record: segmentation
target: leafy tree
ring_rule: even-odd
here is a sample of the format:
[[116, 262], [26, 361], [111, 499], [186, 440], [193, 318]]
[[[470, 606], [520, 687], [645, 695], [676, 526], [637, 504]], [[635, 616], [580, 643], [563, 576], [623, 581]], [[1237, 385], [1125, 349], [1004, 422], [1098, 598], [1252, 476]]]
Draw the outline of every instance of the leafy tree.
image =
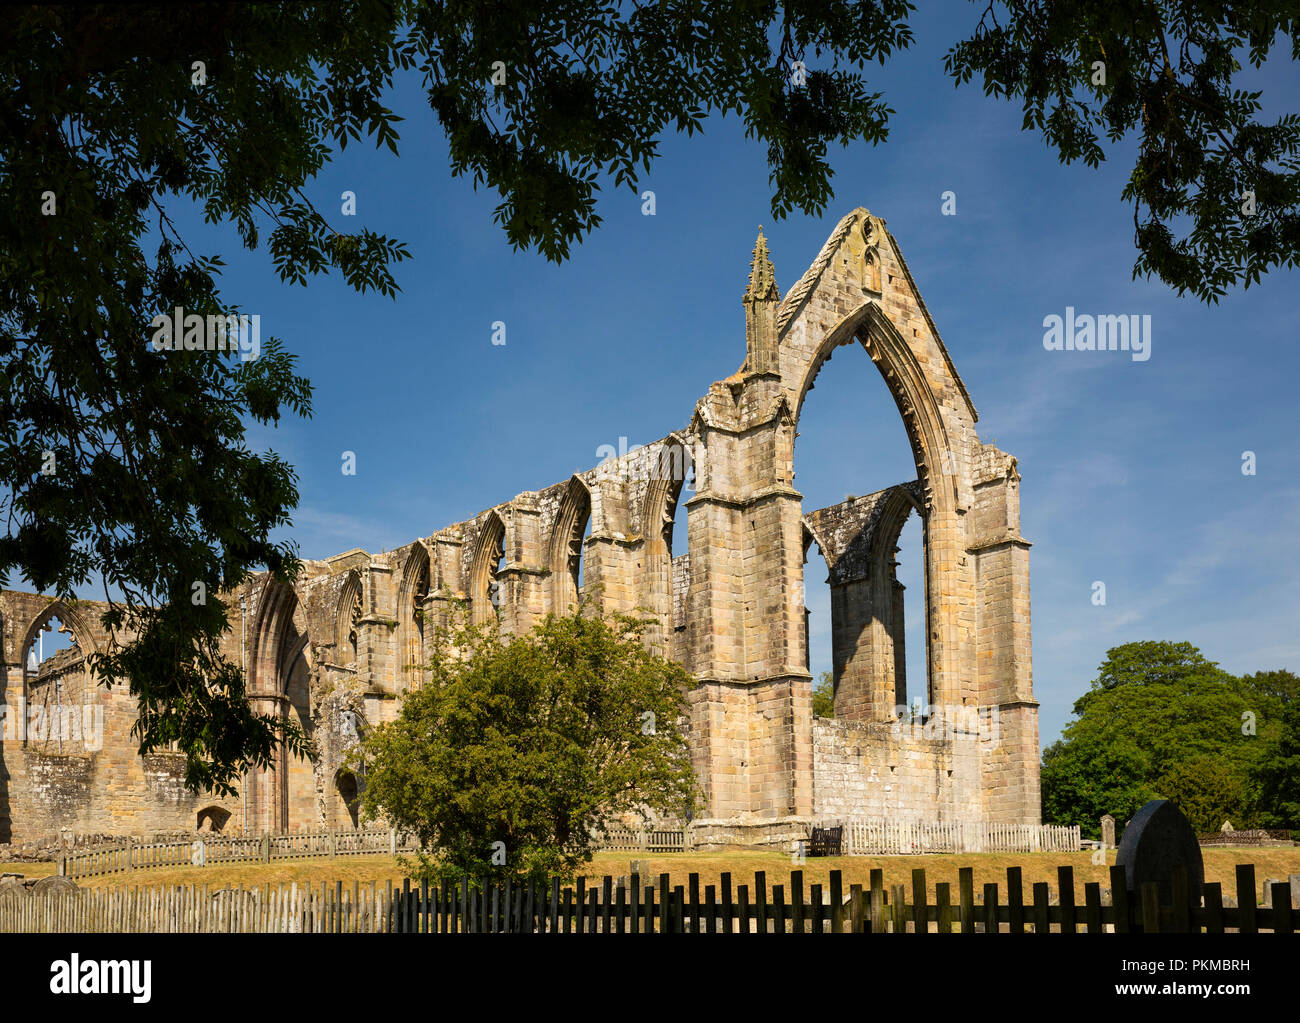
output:
[[1159, 780], [1156, 787], [1159, 796], [1175, 802], [1198, 833], [1217, 832], [1225, 820], [1242, 820], [1241, 813], [1250, 805], [1247, 771], [1242, 764], [1220, 756], [1199, 756], [1176, 765]]
[[[295, 472], [276, 455], [247, 449], [245, 424], [310, 413], [310, 390], [284, 344], [272, 337], [254, 361], [191, 351], [158, 353], [146, 345], [153, 317], [178, 307], [205, 317], [235, 307], [218, 290], [221, 257], [196, 252], [176, 226], [178, 210], [195, 205], [209, 223], [233, 225], [249, 250], [265, 240], [281, 280], [298, 284], [333, 270], [357, 290], [396, 294], [393, 266], [410, 255], [401, 242], [365, 229], [349, 233], [332, 228], [305, 191], [335, 150], [363, 137], [398, 153], [398, 119], [381, 101], [397, 73], [418, 74], [449, 148], [451, 172], [499, 192], [495, 218], [512, 244], [560, 261], [601, 220], [595, 211], [602, 182], [637, 190], [668, 132], [696, 133], [711, 113], [736, 113], [767, 150], [774, 215], [822, 212], [832, 196], [828, 144], [884, 141], [891, 111], [865, 72], [913, 42], [906, 0], [705, 3], [653, 0], [627, 5], [576, 0], [521, 0], [510, 5], [342, 0], [322, 5], [64, 5], [9, 9], [0, 23], [0, 507], [9, 523], [0, 547], [0, 583], [15, 575], [66, 598], [94, 582], [116, 606], [107, 623], [136, 633], [91, 666], [105, 684], [128, 682], [142, 709], [136, 729], [142, 753], [173, 743], [187, 755], [187, 784], [226, 792], [249, 763], [265, 764], [281, 734], [246, 707], [243, 678], [216, 649], [227, 619], [219, 600], [193, 601], [198, 583], [208, 595], [236, 585], [261, 565], [287, 579], [298, 565], [293, 546], [269, 541], [297, 503]], [[981, 76], [987, 94], [1023, 99], [1026, 128], [1040, 131], [1063, 159], [1096, 163], [1129, 132], [1140, 131], [1139, 155], [1124, 198], [1134, 203], [1139, 272], [1212, 301], [1229, 286], [1296, 261], [1299, 123], [1293, 114], [1262, 124], [1260, 94], [1234, 88], [1242, 56], [1258, 65], [1281, 32], [1300, 46], [1294, 19], [1284, 6], [1123, 2], [1106, 6], [1017, 3], [992, 3], [946, 61], [959, 83]], [[1091, 61], [1107, 62], [1106, 84], [1092, 85]], [[1257, 213], [1240, 213], [1241, 192], [1254, 192]]]
[[1275, 828], [1300, 829], [1300, 699], [1293, 698], [1287, 701], [1282, 712], [1280, 733], [1275, 741], [1268, 746], [1256, 772], [1256, 779], [1259, 785], [1258, 796], [1263, 824]]
[[[1198, 758], [1216, 758], [1235, 772], [1246, 773], [1260, 750], [1255, 738], [1242, 734], [1242, 712], [1249, 708], [1240, 683], [1187, 643], [1141, 642], [1110, 649], [1089, 691], [1074, 703], [1075, 717], [1063, 730], [1062, 739], [1044, 752], [1041, 778], [1044, 819], [1051, 823], [1075, 824], [1094, 835], [1099, 817], [1106, 812], [1123, 821], [1149, 799], [1161, 797], [1161, 783], [1175, 781], [1191, 793], [1192, 777], [1179, 769]], [[1242, 805], [1232, 810], [1233, 821], [1246, 821], [1250, 811], [1242, 789]], [[1206, 775], [1204, 764], [1195, 777]]]
[[1300, 115], [1286, 112], [1270, 123], [1259, 118], [1263, 93], [1237, 87], [1243, 61], [1260, 67], [1274, 46], [1288, 43], [1292, 60], [1300, 58], [1300, 21], [1291, 5], [1266, 2], [1245, 3], [1130, 0], [1104, 4], [1043, 3], [1032, 0], [989, 2], [973, 35], [952, 47], [944, 66], [961, 83], [980, 76], [986, 95], [1021, 99], [1025, 128], [1038, 130], [1062, 161], [1098, 165], [1107, 155], [1102, 139], [1114, 146], [1136, 133], [1137, 158], [1122, 197], [1132, 203], [1137, 257], [1133, 276], [1154, 274], [1177, 290], [1214, 302], [1230, 287], [1257, 282], [1272, 266], [1295, 266], [1300, 244]]
[[335, 233], [301, 191], [330, 156], [325, 139], [343, 145], [362, 130], [391, 145], [391, 115], [375, 98], [402, 59], [393, 44], [395, 11], [379, 3], [328, 6], [29, 7], [7, 11], [0, 25], [0, 510], [9, 521], [0, 543], [0, 582], [16, 574], [65, 598], [93, 583], [114, 605], [104, 624], [135, 633], [89, 665], [103, 683], [128, 683], [141, 708], [134, 730], [142, 753], [173, 744], [186, 754], [186, 784], [227, 793], [249, 763], [266, 765], [280, 740], [305, 753], [300, 734], [250, 710], [241, 673], [217, 648], [228, 619], [217, 594], [263, 566], [287, 579], [297, 567], [295, 548], [268, 539], [297, 501], [295, 472], [274, 453], [254, 453], [245, 442], [245, 425], [310, 413], [310, 388], [277, 338], [265, 339], [256, 359], [241, 353], [154, 350], [155, 317], [177, 308], [204, 317], [232, 310], [217, 289], [222, 259], [193, 252], [172, 219], [178, 207], [194, 203], [209, 221], [233, 223], [250, 250], [269, 221], [268, 244], [281, 279], [303, 283], [308, 275], [336, 268], [355, 289], [396, 293], [388, 264], [407, 255], [399, 244], [368, 231]]
[[496, 624], [468, 626], [462, 618], [436, 633], [430, 682], [405, 697], [398, 720], [375, 728], [363, 743], [367, 779], [362, 811], [414, 832], [425, 849], [412, 865], [424, 876], [489, 878], [510, 874], [541, 876], [571, 873], [594, 853], [593, 830], [618, 816], [656, 810], [682, 816], [694, 810], [695, 778], [681, 721], [686, 711], [685, 692], [693, 682], [681, 666], [647, 652], [641, 641], [644, 621], [620, 614], [607, 621], [582, 610], [565, 617], [549, 616], [527, 636], [502, 639]]
[[824, 671], [812, 693], [812, 702], [814, 715], [825, 718], [834, 718], [834, 683], [831, 671]]
[[1041, 779], [1043, 820], [1048, 823], [1079, 825], [1084, 836], [1100, 838], [1100, 817], [1109, 812], [1120, 825], [1151, 799], [1158, 798], [1147, 779], [1150, 769], [1139, 745], [1127, 737], [1107, 741], [1095, 734], [1069, 736], [1047, 747], [1043, 753]]

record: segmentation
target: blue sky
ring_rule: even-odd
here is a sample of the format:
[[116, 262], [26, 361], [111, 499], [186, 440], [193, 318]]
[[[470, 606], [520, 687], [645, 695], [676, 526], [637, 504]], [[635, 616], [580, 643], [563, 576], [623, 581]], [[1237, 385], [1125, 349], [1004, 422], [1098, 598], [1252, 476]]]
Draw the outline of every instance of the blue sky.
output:
[[[746, 140], [739, 120], [714, 118], [701, 138], [669, 137], [642, 188], [656, 192], [656, 216], [643, 216], [637, 194], [607, 187], [599, 210], [606, 222], [560, 266], [510, 248], [491, 216], [498, 197], [449, 176], [445, 144], [414, 80], [402, 81], [391, 102], [404, 121], [400, 156], [350, 145], [308, 189], [319, 209], [337, 211], [344, 189], [357, 193], [357, 221], [331, 217], [344, 230], [358, 223], [405, 240], [415, 257], [397, 267], [400, 297], [358, 296], [334, 276], [297, 288], [278, 281], [266, 251], [244, 252], [231, 231], [206, 229], [191, 217], [186, 236], [227, 259], [223, 293], [287, 344], [314, 385], [315, 417], [250, 433], [253, 446], [271, 447], [298, 467], [301, 499], [291, 532], [305, 557], [326, 557], [358, 545], [378, 553], [597, 463], [599, 446], [645, 443], [683, 426], [708, 384], [737, 370], [745, 351], [741, 298], [758, 224], [764, 225], [782, 292], [798, 280], [841, 215], [859, 204], [888, 220], [980, 415], [979, 435], [1020, 458], [1023, 533], [1031, 542], [1034, 678], [1044, 745], [1054, 739], [1110, 646], [1141, 639], [1188, 640], [1232, 672], [1297, 666], [1300, 508], [1294, 384], [1299, 366], [1292, 302], [1298, 275], [1283, 271], [1211, 308], [1175, 295], [1158, 282], [1132, 281], [1132, 213], [1119, 199], [1129, 164], [1121, 148], [1101, 170], [1061, 166], [1036, 134], [1021, 133], [1019, 106], [987, 100], [976, 85], [956, 89], [942, 73], [942, 52], [979, 13], [969, 5], [941, 5], [915, 16], [915, 47], [870, 76], [895, 110], [887, 143], [834, 151], [836, 197], [823, 216], [772, 221], [764, 147]], [[795, 479], [809, 510], [915, 477], [899, 415], [866, 353], [848, 349], [821, 374], [800, 425]], [[1152, 316], [1152, 358], [1137, 363], [1124, 353], [1046, 352], [1042, 320], [1068, 306], [1082, 313], [1143, 313]], [[830, 665], [825, 565], [814, 554], [807, 569], [816, 674]], [[1296, 107], [1300, 94], [1291, 64], [1258, 75], [1271, 111]], [[916, 520], [905, 531], [900, 569], [910, 597], [920, 593]], [[918, 599], [909, 603], [909, 678], [923, 673]], [[941, 193], [956, 193], [957, 215], [941, 216]], [[491, 323], [507, 323], [507, 344], [491, 344]], [[356, 476], [340, 472], [343, 451], [356, 452]], [[1242, 475], [1242, 456], [1255, 451], [1257, 475]], [[1093, 582], [1106, 583], [1106, 605], [1092, 604]]]

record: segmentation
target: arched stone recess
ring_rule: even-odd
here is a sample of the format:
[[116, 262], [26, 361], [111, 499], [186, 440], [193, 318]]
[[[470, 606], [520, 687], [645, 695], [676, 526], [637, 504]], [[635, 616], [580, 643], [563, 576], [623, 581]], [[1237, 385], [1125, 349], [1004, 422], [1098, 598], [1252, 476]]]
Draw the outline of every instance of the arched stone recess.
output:
[[210, 805], [197, 812], [195, 823], [195, 830], [204, 834], [220, 834], [226, 829], [232, 815], [231, 811], [224, 807], [217, 805]]
[[428, 549], [423, 541], [416, 541], [411, 547], [403, 567], [397, 602], [398, 621], [397, 636], [398, 655], [397, 676], [400, 681], [398, 692], [421, 685], [427, 676], [426, 666], [429, 658], [428, 643], [432, 636], [431, 608], [429, 600], [432, 590], [432, 568]]
[[584, 553], [583, 542], [592, 514], [593, 505], [591, 489], [579, 476], [573, 476], [568, 483], [551, 531], [547, 560], [550, 582], [550, 609], [558, 615], [568, 614], [579, 605], [583, 597], [580, 575]]
[[[262, 590], [255, 622], [250, 660], [249, 701], [256, 712], [296, 724], [310, 742], [314, 731], [311, 706], [312, 686], [317, 675], [304, 611], [293, 586], [270, 577]], [[245, 783], [245, 811], [251, 831], [282, 832], [309, 826], [316, 822], [316, 785], [312, 761], [291, 754], [284, 746], [279, 746], [270, 767], [250, 772]]]
[[[77, 608], [59, 598], [47, 602], [32, 616], [16, 648], [21, 701], [13, 710], [16, 727], [12, 729], [25, 748], [47, 754], [96, 753], [102, 740], [104, 702], [89, 668], [90, 659], [100, 648], [92, 622]], [[72, 645], [38, 667], [40, 676], [29, 669], [29, 658], [40, 634], [56, 619], [72, 637]], [[86, 732], [96, 729], [100, 732], [98, 736]]]
[[495, 509], [486, 513], [477, 524], [474, 552], [469, 573], [469, 595], [472, 619], [475, 624], [485, 624], [494, 620], [498, 609], [505, 603], [504, 580], [506, 529], [502, 516]]
[[639, 606], [654, 622], [646, 631], [647, 644], [651, 650], [679, 661], [688, 667], [689, 645], [686, 641], [685, 611], [686, 591], [689, 584], [689, 551], [674, 559], [673, 546], [677, 510], [688, 481], [693, 480], [695, 460], [689, 436], [675, 432], [659, 444], [653, 456], [653, 473], [646, 486], [641, 515], [643, 542], [641, 553]]
[[355, 569], [350, 569], [341, 588], [334, 621], [335, 649], [335, 662], [337, 666], [351, 668], [354, 673], [360, 670], [361, 658], [360, 623], [364, 613], [360, 572]]
[[356, 829], [360, 822], [359, 814], [361, 797], [364, 792], [363, 784], [354, 771], [347, 768], [341, 768], [334, 774], [330, 801], [327, 811], [327, 822], [332, 829]]

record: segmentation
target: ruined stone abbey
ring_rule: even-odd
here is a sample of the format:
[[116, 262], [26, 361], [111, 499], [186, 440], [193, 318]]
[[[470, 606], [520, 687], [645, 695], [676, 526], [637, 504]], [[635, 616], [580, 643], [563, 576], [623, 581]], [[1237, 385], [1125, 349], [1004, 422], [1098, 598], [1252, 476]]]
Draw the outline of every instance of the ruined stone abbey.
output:
[[[403, 693], [419, 684], [431, 630], [463, 599], [477, 618], [519, 633], [550, 611], [566, 611], [584, 591], [608, 610], [642, 610], [656, 621], [647, 640], [692, 672], [690, 739], [708, 820], [755, 841], [773, 840], [794, 822], [852, 818], [1039, 823], [1038, 710], [1032, 691], [1028, 542], [1021, 536], [1017, 459], [978, 439], [975, 409], [885, 221], [859, 207], [840, 221], [808, 270], [783, 298], [761, 233], [743, 297], [746, 351], [740, 370], [709, 388], [679, 431], [540, 491], [527, 492], [378, 557], [359, 549], [305, 564], [294, 586], [259, 575], [228, 596], [227, 656], [246, 666], [250, 698], [259, 710], [295, 719], [315, 742], [316, 762], [282, 756], [273, 769], [249, 774], [237, 799], [196, 796], [184, 790], [179, 754], [138, 755], [130, 736], [136, 705], [128, 693], [92, 685], [83, 656], [106, 642], [98, 605], [13, 592], [0, 593], [0, 653], [6, 719], [0, 747], [0, 842], [36, 840], [60, 831], [132, 835], [199, 828], [250, 833], [353, 826], [360, 780], [344, 766], [349, 748], [368, 727], [395, 717]], [[803, 403], [823, 365], [843, 346], [860, 346], [881, 371], [903, 419], [915, 458], [917, 478], [821, 510], [805, 510], [795, 483], [794, 444]], [[803, 583], [807, 553], [815, 541], [830, 567], [835, 717], [814, 717]], [[900, 530], [912, 512], [923, 522], [927, 679], [904, 678], [902, 593], [893, 561]], [[73, 634], [75, 645], [40, 664], [30, 653], [41, 630], [54, 618]], [[686, 507], [686, 553], [672, 557], [672, 531], [679, 501]], [[899, 711], [918, 696], [926, 706], [919, 720]]]

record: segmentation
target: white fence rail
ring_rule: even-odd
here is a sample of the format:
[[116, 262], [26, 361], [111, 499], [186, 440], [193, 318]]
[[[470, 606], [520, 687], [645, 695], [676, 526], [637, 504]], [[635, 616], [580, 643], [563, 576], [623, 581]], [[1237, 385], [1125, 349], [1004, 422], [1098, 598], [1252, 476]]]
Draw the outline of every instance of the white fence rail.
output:
[[[75, 879], [159, 868], [331, 858], [342, 856], [380, 855], [414, 851], [416, 843], [414, 836], [385, 829], [361, 829], [353, 831], [329, 831], [255, 837], [197, 838], [191, 841], [147, 842], [130, 839], [64, 854], [59, 859], [59, 874]], [[870, 820], [819, 821], [822, 826], [843, 825], [842, 850], [844, 855], [902, 855], [926, 853], [1023, 852], [1072, 852], [1081, 849], [1079, 826], [1019, 825], [980, 822], [916, 823]], [[656, 854], [691, 851], [694, 847], [691, 828], [634, 830], [623, 827], [610, 827], [597, 838], [597, 849], [608, 852], [638, 851]]]
[[[933, 822], [905, 823], [893, 821], [851, 819], [817, 821], [820, 827], [842, 826], [842, 854], [847, 855], [901, 855], [933, 853], [1022, 852], [1072, 852], [1082, 849], [1079, 826], [1019, 825], [984, 822]], [[639, 851], [653, 853], [686, 852], [695, 849], [694, 830], [689, 826], [685, 828], [636, 831], [625, 827], [610, 827], [597, 836], [597, 848], [603, 852]]]
[[323, 859], [345, 856], [394, 854], [414, 850], [416, 844], [413, 836], [386, 829], [359, 829], [350, 831], [324, 831], [254, 837], [198, 838], [191, 841], [153, 842], [125, 839], [118, 843], [65, 854], [59, 857], [59, 874], [73, 879], [165, 867], [206, 866], [218, 863], [265, 862], [288, 860]]
[[925, 853], [1031, 852], [1072, 852], [1081, 849], [1080, 827], [1076, 826], [1022, 825], [981, 822], [911, 823], [871, 820], [850, 820], [836, 823], [843, 823], [843, 847], [845, 855], [901, 855]]

